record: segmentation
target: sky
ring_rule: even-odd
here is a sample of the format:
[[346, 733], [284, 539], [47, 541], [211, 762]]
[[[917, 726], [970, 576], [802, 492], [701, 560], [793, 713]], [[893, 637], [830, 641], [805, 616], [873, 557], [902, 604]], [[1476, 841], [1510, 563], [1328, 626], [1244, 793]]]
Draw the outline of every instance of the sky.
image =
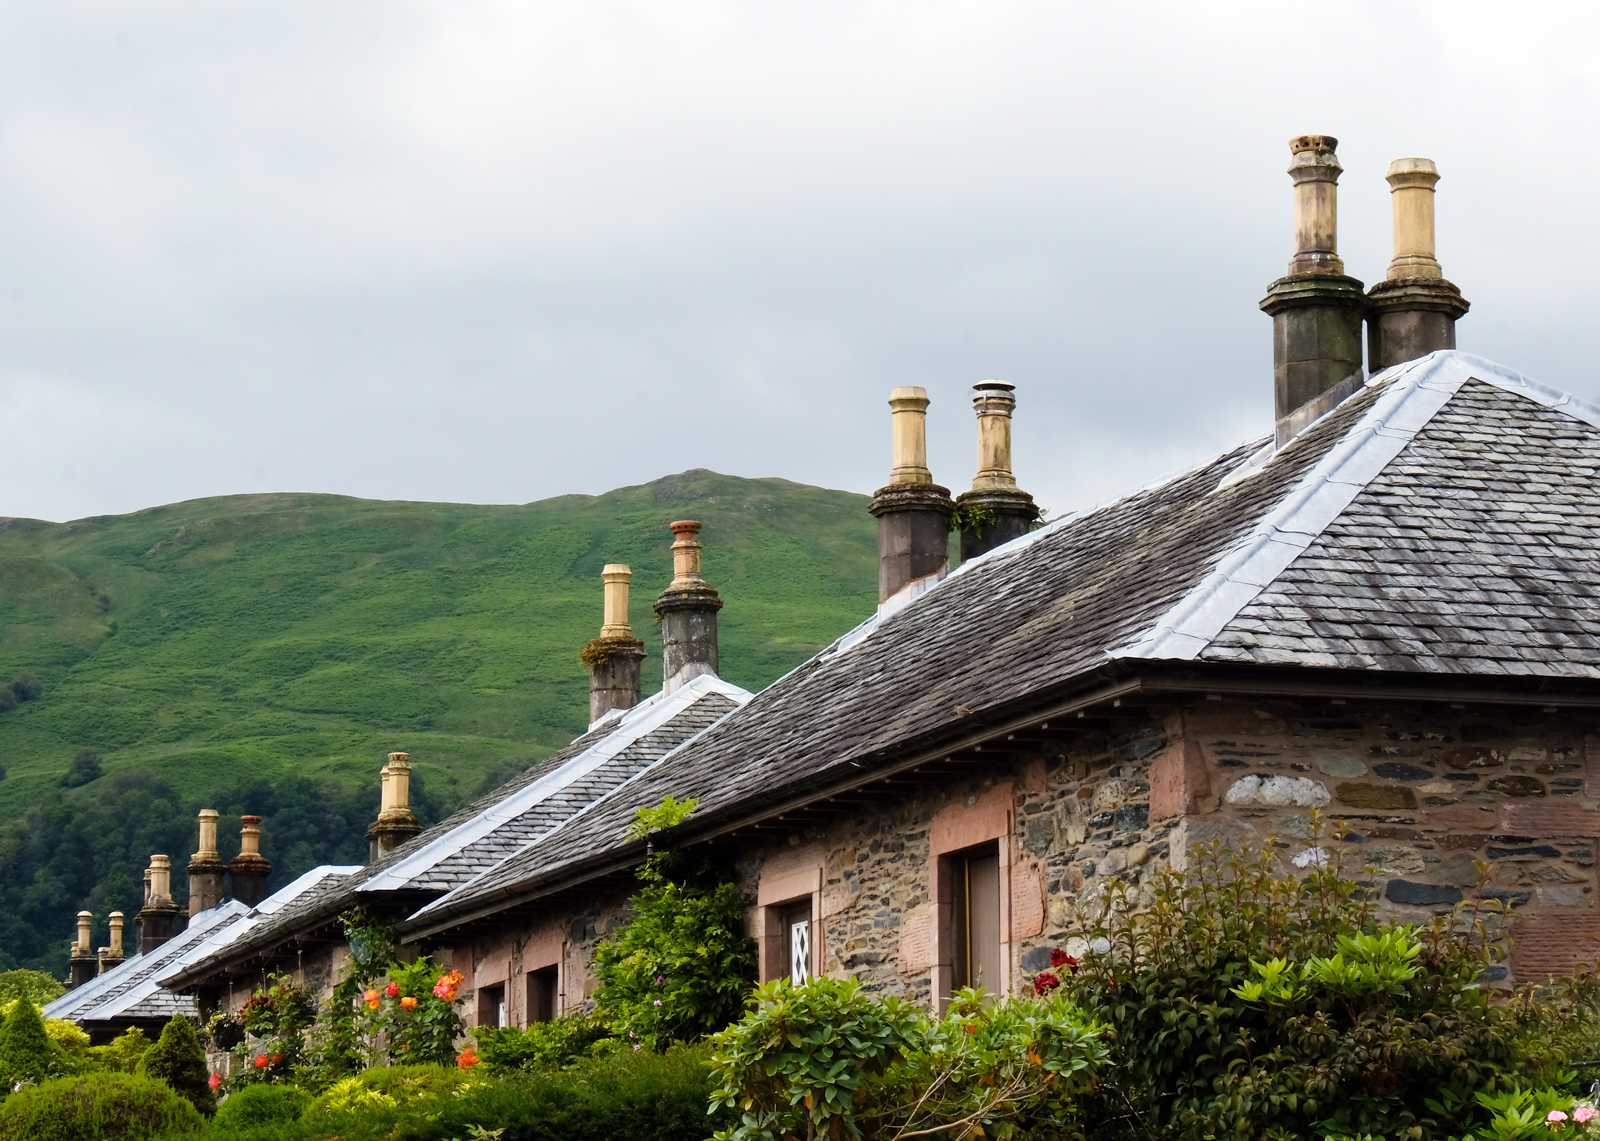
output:
[[1458, 345], [1590, 399], [1600, 396], [1595, 354], [1585, 350], [1600, 303], [1600, 151], [1589, 136], [1600, 91], [1600, 9], [1585, 4], [915, 2], [351, 0], [8, 2], [0, 7], [0, 515], [66, 520], [221, 494], [304, 490], [385, 499], [510, 503], [631, 485], [695, 467], [870, 492], [888, 479], [890, 389], [914, 383], [929, 391], [929, 462], [937, 481], [964, 491], [977, 465], [971, 384], [995, 378], [1016, 385], [1015, 466], [1020, 485], [1056, 514], [1101, 502], [1269, 430], [1272, 406], [1270, 321], [1256, 306], [1292, 253], [1288, 139], [1307, 132], [1340, 138], [1340, 246], [1350, 275], [1382, 279], [1390, 252], [1388, 161], [1414, 155], [1438, 162], [1438, 256], [1470, 302]]

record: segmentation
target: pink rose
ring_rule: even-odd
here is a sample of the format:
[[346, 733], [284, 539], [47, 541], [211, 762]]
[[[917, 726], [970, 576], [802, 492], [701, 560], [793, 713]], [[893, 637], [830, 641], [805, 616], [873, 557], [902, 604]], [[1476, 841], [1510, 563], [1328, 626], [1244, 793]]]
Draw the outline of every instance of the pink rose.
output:
[[1551, 1110], [1547, 1116], [1546, 1121], [1552, 1127], [1559, 1128], [1568, 1120], [1568, 1116], [1565, 1112], [1558, 1110]]
[[222, 1085], [222, 1079], [220, 1073], [213, 1072], [210, 1076], [208, 1080], [209, 1087], [213, 1090], [217, 1090]]
[[1580, 1124], [1586, 1124], [1600, 1115], [1600, 1111], [1590, 1106], [1582, 1105], [1574, 1109], [1573, 1120]]

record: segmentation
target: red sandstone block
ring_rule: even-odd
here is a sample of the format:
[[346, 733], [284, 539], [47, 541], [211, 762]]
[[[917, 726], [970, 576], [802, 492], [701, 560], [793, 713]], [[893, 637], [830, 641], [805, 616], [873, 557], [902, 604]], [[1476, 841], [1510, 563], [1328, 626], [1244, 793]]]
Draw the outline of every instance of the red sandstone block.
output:
[[1573, 805], [1543, 803], [1508, 805], [1501, 812], [1501, 832], [1528, 835], [1543, 839], [1565, 836], [1600, 838], [1600, 811], [1589, 810]]
[[1153, 762], [1150, 773], [1150, 818], [1152, 822], [1177, 816], [1192, 815], [1210, 807], [1205, 803], [1212, 793], [1210, 772], [1199, 743], [1186, 740], [1172, 743]]
[[1012, 940], [1022, 940], [1038, 935], [1043, 931], [1045, 922], [1044, 879], [1040, 866], [1035, 864], [1013, 866], [1011, 880], [1011, 906]]
[[1566, 913], [1538, 915], [1524, 919], [1513, 928], [1514, 941], [1511, 959], [1512, 972], [1518, 982], [1542, 983], [1550, 975], [1561, 976], [1571, 973], [1576, 966], [1600, 958], [1600, 916]]

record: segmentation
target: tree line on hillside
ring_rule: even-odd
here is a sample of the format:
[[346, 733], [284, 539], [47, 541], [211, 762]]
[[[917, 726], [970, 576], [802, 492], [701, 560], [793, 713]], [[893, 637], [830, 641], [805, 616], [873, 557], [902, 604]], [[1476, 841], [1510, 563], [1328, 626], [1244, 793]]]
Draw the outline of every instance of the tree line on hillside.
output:
[[[25, 967], [64, 977], [78, 910], [89, 910], [96, 916], [96, 946], [104, 940], [108, 913], [120, 909], [130, 920], [125, 950], [134, 951], [131, 921], [142, 905], [143, 873], [153, 852], [172, 856], [174, 897], [181, 904], [187, 901], [186, 865], [197, 839], [196, 813], [203, 807], [221, 811], [220, 848], [225, 860], [238, 850], [238, 816], [249, 813], [263, 816], [262, 852], [275, 866], [270, 886], [275, 889], [320, 863], [361, 864], [367, 860], [366, 827], [378, 814], [380, 789], [376, 780], [349, 787], [336, 780], [319, 781], [293, 776], [274, 782], [247, 776], [199, 795], [179, 789], [147, 768], [104, 776], [85, 787], [51, 791], [22, 816], [0, 825], [0, 970]], [[412, 806], [426, 825], [447, 812], [417, 773], [412, 779]]]

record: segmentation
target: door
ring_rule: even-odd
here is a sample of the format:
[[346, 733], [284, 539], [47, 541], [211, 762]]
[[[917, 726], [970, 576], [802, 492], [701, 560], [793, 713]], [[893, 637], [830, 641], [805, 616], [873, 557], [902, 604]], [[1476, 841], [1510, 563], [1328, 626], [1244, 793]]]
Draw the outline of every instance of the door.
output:
[[992, 993], [998, 993], [1002, 987], [1000, 923], [1000, 871], [997, 845], [991, 844], [951, 856], [955, 899], [952, 911], [953, 989], [980, 985]]
[[785, 905], [781, 913], [780, 938], [784, 940], [785, 966], [788, 977], [793, 985], [800, 985], [808, 981], [812, 974], [812, 925], [811, 904], [808, 900]]

